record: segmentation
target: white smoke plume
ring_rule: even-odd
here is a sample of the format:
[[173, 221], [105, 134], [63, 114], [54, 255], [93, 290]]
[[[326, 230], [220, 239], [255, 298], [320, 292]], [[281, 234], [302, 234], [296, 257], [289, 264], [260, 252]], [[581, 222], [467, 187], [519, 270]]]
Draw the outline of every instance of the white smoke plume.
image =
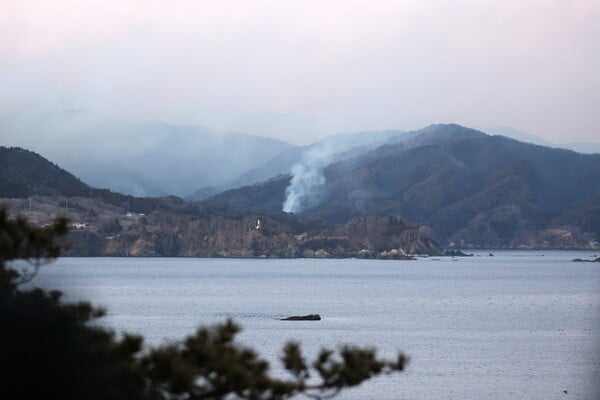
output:
[[340, 134], [329, 137], [310, 146], [302, 156], [301, 161], [293, 165], [291, 169], [292, 179], [286, 190], [286, 197], [282, 207], [283, 211], [297, 213], [319, 204], [323, 199], [320, 189], [326, 182], [323, 170], [328, 164], [356, 156], [362, 152], [376, 148], [384, 144], [399, 140], [405, 132], [396, 130], [384, 130], [382, 131], [359, 132], [348, 134]]
[[320, 201], [318, 189], [327, 181], [323, 173], [323, 168], [330, 163], [333, 153], [332, 149], [328, 146], [324, 144], [316, 148], [312, 148], [304, 154], [301, 161], [293, 166], [291, 170], [292, 178], [289, 185], [286, 189], [286, 197], [283, 206], [283, 212], [289, 212], [296, 213], [315, 205]]

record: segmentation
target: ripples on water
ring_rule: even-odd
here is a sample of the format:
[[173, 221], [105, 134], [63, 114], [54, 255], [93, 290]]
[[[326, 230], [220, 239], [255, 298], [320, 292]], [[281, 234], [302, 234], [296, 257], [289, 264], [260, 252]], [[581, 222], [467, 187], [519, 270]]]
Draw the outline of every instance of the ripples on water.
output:
[[[392, 357], [398, 349], [412, 357], [406, 373], [375, 379], [338, 397], [345, 399], [599, 399], [600, 392], [600, 263], [570, 263], [574, 257], [591, 257], [593, 252], [494, 252], [495, 258], [483, 252], [468, 258], [421, 259], [417, 261], [321, 260], [264, 260], [133, 258], [64, 258], [43, 269], [34, 284], [62, 290], [68, 299], [87, 299], [109, 309], [104, 324], [117, 330], [142, 333], [152, 345], [178, 339], [193, 332], [197, 326], [232, 318], [244, 328], [238, 340], [252, 346], [272, 362], [275, 373], [282, 373], [277, 361], [283, 344], [290, 339], [299, 340], [308, 354], [314, 355], [321, 346], [335, 346], [343, 343], [376, 346], [381, 354]], [[320, 313], [323, 321], [279, 321], [283, 316]]]

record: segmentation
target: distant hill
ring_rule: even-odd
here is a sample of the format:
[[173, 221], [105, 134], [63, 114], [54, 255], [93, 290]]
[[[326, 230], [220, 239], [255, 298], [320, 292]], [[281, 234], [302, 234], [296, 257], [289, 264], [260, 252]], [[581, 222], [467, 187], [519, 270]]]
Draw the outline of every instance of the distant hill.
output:
[[[339, 169], [345, 169], [349, 174], [357, 159], [365, 161], [378, 159], [397, 152], [433, 143], [463, 139], [475, 135], [486, 135], [473, 130], [468, 130], [457, 125], [446, 125], [443, 130], [438, 129], [439, 126], [432, 126], [421, 130], [406, 133], [402, 132], [385, 138], [375, 150], [367, 148], [360, 147], [346, 157], [341, 158], [347, 162], [336, 162], [328, 158], [322, 166], [326, 173], [334, 165]], [[292, 165], [289, 165], [287, 173], [253, 185], [248, 185], [214, 194], [205, 201], [209, 203], [219, 203], [235, 207], [275, 211], [280, 210], [285, 199], [285, 189], [289, 185], [291, 177], [289, 173]], [[295, 162], [300, 162], [302, 153], [297, 153], [294, 158]], [[318, 193], [311, 193], [312, 197], [323, 196], [322, 190]]]
[[232, 180], [223, 182], [219, 187], [212, 186], [201, 188], [185, 198], [192, 201], [203, 200], [219, 192], [229, 189], [261, 182], [290, 172], [293, 166], [313, 154], [319, 157], [328, 164], [353, 157], [389, 142], [393, 142], [403, 137], [404, 132], [399, 130], [387, 130], [383, 131], [371, 131], [339, 134], [333, 135], [309, 145], [289, 147], [255, 167], [246, 171]]
[[[442, 243], [473, 247], [584, 247], [600, 241], [599, 210], [595, 201], [600, 193], [600, 155], [590, 155], [524, 143], [501, 136], [492, 136], [456, 125], [435, 125], [413, 132], [395, 144], [383, 146], [352, 159], [339, 162], [323, 168], [322, 172], [325, 183], [314, 187], [311, 193], [306, 194], [311, 200], [301, 213], [340, 223], [356, 217], [370, 215], [392, 215], [419, 225], [429, 226], [435, 239]], [[261, 210], [276, 210], [283, 204], [291, 177], [287, 175], [264, 183], [223, 192], [210, 198], [207, 202]]]
[[[395, 244], [406, 249], [434, 249], [427, 241], [430, 236], [442, 245], [469, 248], [600, 248], [600, 155], [591, 155], [524, 143], [501, 136], [493, 136], [457, 125], [433, 125], [425, 129], [389, 136], [379, 148], [353, 147], [345, 153], [318, 153], [312, 158], [303, 156], [293, 175], [281, 175], [260, 183], [218, 193], [199, 204], [187, 203], [177, 197], [145, 198], [130, 196], [88, 186], [72, 174], [33, 152], [19, 148], [0, 147], [0, 199], [38, 197], [36, 203], [47, 204], [36, 211], [41, 221], [54, 214], [65, 197], [69, 197], [69, 207], [79, 204], [78, 219], [93, 221], [83, 243], [107, 243], [103, 231], [110, 232], [115, 220], [130, 212], [152, 215], [152, 229], [140, 219], [141, 225], [135, 227], [124, 221], [132, 230], [117, 253], [103, 246], [100, 254], [122, 254], [134, 249], [137, 238], [145, 237], [152, 243], [160, 232], [172, 232], [171, 240], [178, 240], [189, 255], [229, 254], [213, 247], [236, 243], [237, 249], [230, 255], [265, 254], [270, 245], [279, 254], [294, 256], [322, 249], [331, 255], [335, 248], [339, 256], [357, 256], [361, 246], [370, 251], [375, 251], [366, 231], [351, 239], [351, 233], [361, 232], [361, 225], [375, 223], [384, 238], [388, 221], [400, 221], [396, 226], [410, 233], [395, 236]], [[277, 229], [277, 238], [261, 233], [260, 251], [250, 251], [255, 233], [244, 243], [235, 242], [246, 225], [231, 222], [237, 228], [213, 231], [224, 236], [222, 241], [215, 241], [200, 253], [194, 253], [194, 232], [205, 232], [204, 224], [219, 224], [241, 219], [247, 222], [259, 219], [283, 221]], [[297, 198], [293, 214], [282, 213], [282, 206], [292, 192]], [[175, 250], [161, 251], [156, 254], [176, 254]], [[25, 212], [25, 203], [16, 201]]]
[[293, 145], [277, 139], [229, 131], [216, 131], [199, 126], [171, 124], [159, 121], [136, 121], [114, 120], [96, 116], [83, 110], [77, 112], [57, 112], [49, 113], [33, 121], [26, 121], [18, 126], [20, 134], [12, 133], [11, 144], [39, 152], [68, 170], [90, 185], [141, 197], [174, 195], [183, 197], [204, 186], [215, 186], [232, 180], [249, 170], [260, 165]]
[[18, 147], [7, 148], [2, 146], [0, 150], [0, 186], [0, 197], [27, 197], [34, 194], [45, 195], [56, 195], [61, 194], [71, 196], [79, 196], [83, 194], [87, 194], [90, 188], [73, 175], [35, 153]]
[[183, 204], [183, 200], [172, 197], [168, 198], [142, 198], [120, 194], [106, 189], [93, 188], [84, 183], [72, 174], [34, 152], [17, 147], [8, 147], [0, 146], [0, 198], [26, 198], [32, 196], [53, 196], [98, 198], [110, 204], [121, 207], [125, 207], [131, 211], [144, 213], [163, 208], [168, 204], [177, 203]]
[[35, 224], [43, 225], [58, 215], [65, 215], [74, 223], [67, 239], [68, 247], [67, 255], [80, 256], [186, 256], [209, 257], [316, 257], [320, 258], [343, 257], [406, 259], [412, 254], [442, 255], [442, 249], [421, 229], [390, 217], [371, 217], [337, 225], [318, 219], [279, 212], [259, 213], [222, 206], [210, 206], [188, 203], [176, 197], [154, 198], [138, 198], [88, 186], [70, 173], [35, 153], [21, 148], [0, 147], [0, 206], [7, 206], [12, 214], [24, 214]]

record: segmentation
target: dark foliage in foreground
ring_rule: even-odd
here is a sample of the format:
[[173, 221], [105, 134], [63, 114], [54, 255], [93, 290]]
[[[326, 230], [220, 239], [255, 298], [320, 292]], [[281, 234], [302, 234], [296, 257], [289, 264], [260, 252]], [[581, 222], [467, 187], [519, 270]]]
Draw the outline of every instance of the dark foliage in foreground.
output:
[[[149, 349], [144, 349], [142, 336], [126, 335], [119, 339], [111, 332], [92, 323], [105, 312], [85, 302], [66, 304], [60, 301], [61, 294], [56, 291], [47, 292], [40, 289], [22, 290], [18, 286], [32, 279], [40, 266], [60, 255], [61, 247], [59, 239], [67, 233], [67, 221], [58, 219], [53, 226], [42, 228], [32, 226], [23, 218], [9, 219], [6, 210], [0, 208], [0, 328], [1, 377], [0, 398], [9, 398], [16, 393], [21, 398], [104, 399], [220, 399], [225, 398], [260, 399], [283, 399], [301, 393], [316, 399], [330, 398], [345, 388], [357, 385], [377, 375], [403, 371], [408, 359], [400, 353], [396, 361], [384, 361], [377, 358], [374, 349], [345, 346], [336, 351], [323, 349], [312, 363], [306, 363], [298, 344], [289, 342], [283, 349], [282, 363], [291, 376], [286, 380], [270, 377], [268, 362], [262, 359], [250, 348], [239, 346], [234, 339], [240, 328], [230, 321], [211, 327], [200, 327], [194, 335], [180, 342]], [[18, 264], [6, 264], [21, 259]]]

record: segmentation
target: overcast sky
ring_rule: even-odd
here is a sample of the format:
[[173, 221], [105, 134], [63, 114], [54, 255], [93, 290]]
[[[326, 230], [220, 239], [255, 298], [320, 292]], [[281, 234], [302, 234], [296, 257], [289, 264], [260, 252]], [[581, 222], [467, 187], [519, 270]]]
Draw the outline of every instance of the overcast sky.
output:
[[[16, 117], [29, 118], [66, 109], [81, 109], [106, 117], [198, 124], [221, 129], [235, 129], [279, 138], [295, 143], [305, 143], [336, 132], [392, 128], [412, 129], [439, 122], [454, 122], [473, 127], [511, 126], [554, 142], [575, 141], [600, 141], [600, 6], [599, 0], [557, 1], [518, 0], [382, 1], [61, 1], [0, 0], [0, 122]], [[10, 135], [6, 128], [0, 135]]]

